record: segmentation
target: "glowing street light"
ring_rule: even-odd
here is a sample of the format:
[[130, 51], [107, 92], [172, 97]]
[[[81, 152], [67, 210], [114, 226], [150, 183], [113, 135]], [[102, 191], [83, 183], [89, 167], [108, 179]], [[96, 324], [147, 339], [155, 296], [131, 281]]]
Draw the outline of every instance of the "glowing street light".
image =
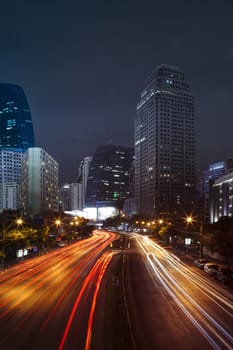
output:
[[[202, 243], [203, 237], [203, 224], [202, 219], [200, 223], [199, 234], [200, 238], [199, 249], [199, 258], [201, 259], [203, 255], [203, 241]], [[191, 224], [195, 221], [193, 217], [190, 215], [185, 218], [185, 220], [187, 224]]]
[[20, 218], [19, 217], [16, 221], [17, 226], [18, 225], [22, 225], [23, 224], [23, 220]]
[[62, 225], [61, 224], [61, 220], [60, 219], [56, 219], [55, 221], [55, 225], [58, 226]]
[[186, 223], [189, 224], [193, 223], [194, 220], [192, 216], [190, 215], [191, 216], [187, 216], [185, 219]]

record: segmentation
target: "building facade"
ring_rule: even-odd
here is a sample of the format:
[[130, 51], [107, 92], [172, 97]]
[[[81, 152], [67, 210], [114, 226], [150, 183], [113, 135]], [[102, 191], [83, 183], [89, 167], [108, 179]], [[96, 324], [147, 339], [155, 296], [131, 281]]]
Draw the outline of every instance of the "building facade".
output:
[[23, 157], [22, 164], [22, 182], [21, 195], [22, 207], [24, 211], [24, 214], [32, 217], [36, 215], [40, 215], [50, 211], [58, 211], [59, 207], [58, 194], [58, 163], [44, 150], [38, 147], [28, 148]]
[[216, 180], [224, 175], [233, 171], [233, 158], [231, 157], [232, 158], [227, 158], [226, 160], [210, 164], [208, 169], [204, 171], [203, 171], [202, 175], [201, 184], [203, 200], [204, 210], [204, 218], [205, 222], [213, 222], [213, 211], [212, 204], [213, 204], [209, 197], [210, 197], [211, 188]]
[[231, 172], [215, 180], [213, 184], [210, 189], [210, 223], [214, 223], [218, 221], [220, 218], [225, 217], [233, 217], [233, 172]]
[[34, 135], [32, 122], [31, 115], [27, 100], [23, 90], [20, 86], [12, 84], [2, 83], [0, 85], [0, 149], [10, 149], [20, 151], [25, 151], [29, 147], [34, 147]]
[[109, 144], [96, 149], [91, 162], [89, 172], [87, 183], [86, 198], [86, 207], [104, 207], [111, 206], [119, 209], [123, 209], [124, 200], [129, 197], [129, 175], [133, 159], [133, 149], [131, 148]]
[[141, 94], [141, 98], [137, 106], [135, 122], [135, 197], [137, 212], [150, 217], [159, 217], [163, 216], [173, 217], [179, 213], [190, 212], [194, 203], [195, 184], [196, 176], [195, 170], [196, 154], [196, 121], [194, 107], [194, 98], [190, 91], [189, 85], [186, 80], [183, 72], [178, 68], [167, 65], [159, 65], [152, 73], [145, 83], [145, 87]]
[[15, 210], [19, 209], [19, 200], [20, 186], [14, 182], [9, 182], [7, 183], [0, 183], [0, 212], [4, 210]]
[[20, 196], [21, 172], [21, 168], [22, 162], [23, 154], [24, 153], [6, 149], [0, 149], [0, 211], [7, 209], [16, 210], [20, 208], [19, 196]]

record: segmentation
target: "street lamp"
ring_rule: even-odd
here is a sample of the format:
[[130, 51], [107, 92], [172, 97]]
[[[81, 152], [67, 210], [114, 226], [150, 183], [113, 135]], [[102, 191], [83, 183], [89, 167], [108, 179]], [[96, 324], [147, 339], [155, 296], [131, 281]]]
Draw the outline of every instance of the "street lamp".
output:
[[20, 218], [17, 219], [6, 227], [5, 225], [5, 221], [3, 219], [2, 234], [2, 254], [1, 269], [4, 270], [5, 262], [5, 236], [8, 231], [12, 226], [12, 225], [17, 224], [15, 225], [19, 226], [23, 224], [23, 220]]
[[[200, 239], [199, 248], [199, 259], [202, 259], [203, 255], [203, 241], [202, 243], [203, 237], [203, 222], [202, 220], [198, 223], [200, 223], [199, 234]], [[187, 216], [186, 219], [185, 218], [187, 224], [191, 224], [195, 221], [193, 217], [191, 216]]]
[[187, 224], [189, 224], [193, 223], [194, 220], [192, 216], [190, 215], [191, 216], [187, 216], [185, 219]]
[[58, 226], [62, 225], [61, 224], [61, 220], [60, 219], [56, 219], [55, 221], [55, 225]]
[[203, 236], [203, 223], [201, 220], [200, 229], [200, 240], [199, 255], [199, 259], [202, 259], [203, 255], [203, 242], [202, 244]]

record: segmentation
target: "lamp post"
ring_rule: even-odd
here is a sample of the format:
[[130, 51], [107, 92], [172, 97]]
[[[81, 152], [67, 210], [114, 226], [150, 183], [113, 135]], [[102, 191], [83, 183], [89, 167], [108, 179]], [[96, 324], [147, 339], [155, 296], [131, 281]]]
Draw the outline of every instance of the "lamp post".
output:
[[61, 225], [61, 220], [60, 219], [56, 219], [55, 222], [55, 224], [57, 227]]
[[[199, 232], [199, 236], [200, 240], [199, 245], [199, 259], [202, 259], [203, 255], [203, 220], [201, 219], [200, 223]], [[192, 224], [194, 222], [194, 218], [193, 220], [192, 216], [188, 216], [187, 218], [186, 216], [186, 223], [188, 224]]]
[[203, 241], [202, 243], [203, 237], [203, 224], [201, 220], [200, 229], [200, 239], [199, 254], [199, 259], [202, 259], [203, 255]]
[[5, 225], [5, 220], [3, 220], [2, 233], [2, 254], [1, 265], [1, 269], [4, 270], [5, 264], [5, 236], [8, 231], [12, 226], [12, 225], [17, 224], [15, 225], [19, 226], [23, 224], [23, 220], [20, 218], [19, 218], [15, 220], [17, 221], [12, 222], [7, 228]]
[[[185, 219], [187, 226], [191, 225], [194, 221], [194, 218], [190, 215], [191, 216], [187, 216]], [[192, 244], [191, 243], [191, 237], [190, 239], [191, 235], [189, 231], [189, 236], [190, 237], [185, 237], [185, 246], [188, 245]], [[186, 232], [187, 234], [188, 232], [188, 231]]]
[[186, 216], [186, 220], [187, 224], [191, 224], [193, 221], [193, 217], [192, 216], [188, 216], [187, 218]]

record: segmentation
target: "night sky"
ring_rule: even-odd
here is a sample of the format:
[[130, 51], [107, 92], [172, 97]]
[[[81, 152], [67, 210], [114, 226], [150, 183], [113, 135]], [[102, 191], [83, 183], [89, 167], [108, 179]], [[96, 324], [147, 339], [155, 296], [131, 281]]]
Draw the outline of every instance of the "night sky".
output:
[[198, 166], [202, 169], [207, 167], [209, 163], [219, 161], [233, 155], [233, 0], [171, 1], [123, 1], [36, 0], [13, 0], [1, 4], [0, 25], [0, 81], [20, 84], [26, 93], [31, 110], [37, 146], [42, 147], [58, 161], [60, 168], [60, 183], [76, 181], [79, 161], [88, 155], [92, 155], [96, 147], [110, 142], [124, 146], [133, 146], [133, 132], [135, 111], [145, 79], [158, 64], [170, 64], [180, 67], [185, 73], [195, 97], [198, 123], [197, 133], [198, 153]]

